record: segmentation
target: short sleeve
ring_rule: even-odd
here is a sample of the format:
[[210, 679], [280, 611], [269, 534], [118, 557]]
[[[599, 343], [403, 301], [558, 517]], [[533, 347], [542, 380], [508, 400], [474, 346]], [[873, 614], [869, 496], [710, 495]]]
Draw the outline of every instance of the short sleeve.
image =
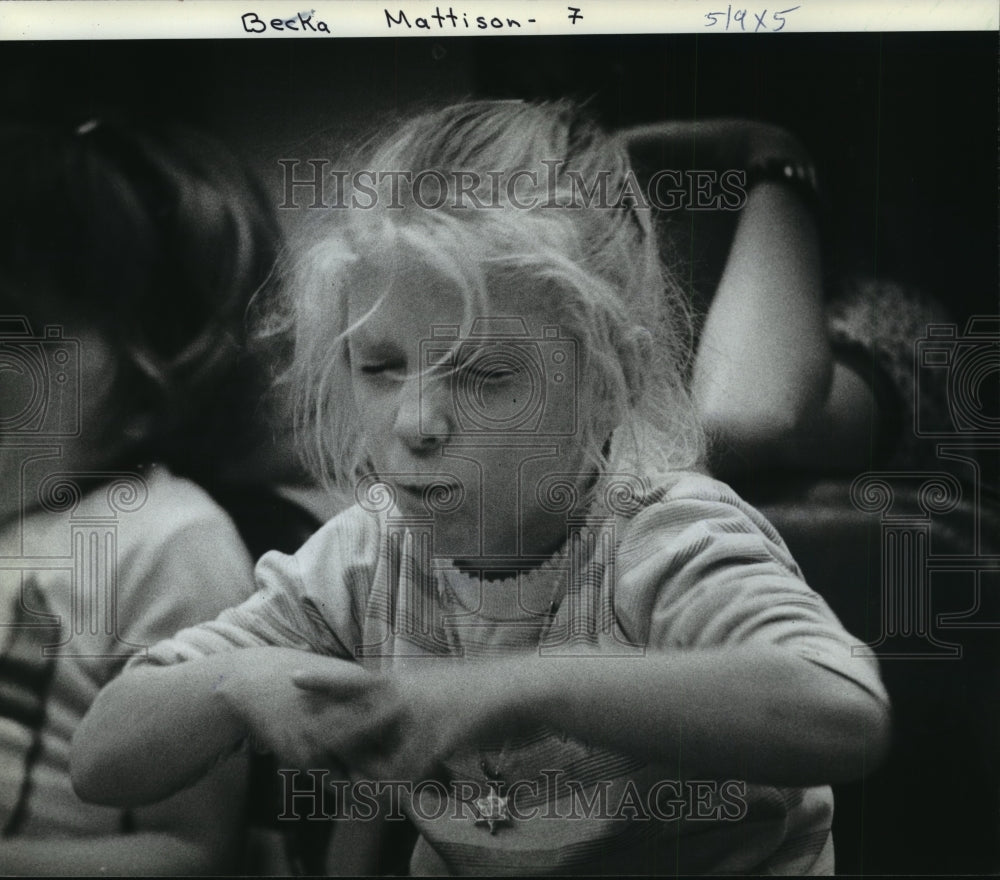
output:
[[624, 572], [619, 580], [618, 609], [630, 640], [664, 651], [710, 648], [764, 642], [785, 648], [857, 683], [881, 699], [887, 699], [874, 661], [854, 655], [853, 646], [861, 644], [844, 630], [824, 600], [806, 585], [798, 567], [778, 533], [764, 517], [722, 484], [702, 478], [696, 485], [681, 485], [638, 515], [621, 547], [620, 558]]
[[[372, 566], [359, 566], [361, 551], [373, 541], [364, 539], [367, 523], [351, 511], [337, 517], [321, 529], [295, 554], [289, 555], [274, 551], [265, 554], [257, 564], [254, 576], [257, 590], [242, 603], [225, 610], [215, 618], [184, 629], [150, 649], [147, 662], [167, 665], [237, 648], [271, 646], [286, 647], [353, 660], [352, 646], [361, 642], [359, 605], [370, 587]], [[356, 576], [359, 567], [369, 574], [365, 579]]]

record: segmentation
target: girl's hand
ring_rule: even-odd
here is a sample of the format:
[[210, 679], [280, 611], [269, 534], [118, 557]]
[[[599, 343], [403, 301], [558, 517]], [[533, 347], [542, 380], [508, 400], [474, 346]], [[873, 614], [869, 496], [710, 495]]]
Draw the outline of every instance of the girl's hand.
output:
[[338, 692], [349, 700], [370, 688], [373, 678], [355, 663], [287, 648], [268, 647], [241, 651], [236, 671], [221, 677], [214, 685], [214, 689], [229, 711], [243, 727], [246, 737], [255, 750], [275, 754], [279, 760], [299, 769], [328, 769], [343, 774], [344, 766], [335, 747], [337, 732], [343, 713], [330, 701], [316, 701], [295, 686], [293, 679], [297, 672], [338, 681]]
[[320, 705], [337, 707], [328, 711], [335, 720], [329, 730], [331, 749], [350, 770], [352, 776], [379, 779], [423, 779], [437, 775], [441, 763], [458, 745], [473, 742], [487, 731], [493, 736], [515, 715], [502, 709], [505, 699], [491, 683], [487, 666], [451, 658], [439, 660], [423, 659], [408, 670], [394, 671], [392, 676], [369, 676], [364, 688], [348, 678], [324, 669], [304, 670], [294, 675], [292, 680], [306, 698]]

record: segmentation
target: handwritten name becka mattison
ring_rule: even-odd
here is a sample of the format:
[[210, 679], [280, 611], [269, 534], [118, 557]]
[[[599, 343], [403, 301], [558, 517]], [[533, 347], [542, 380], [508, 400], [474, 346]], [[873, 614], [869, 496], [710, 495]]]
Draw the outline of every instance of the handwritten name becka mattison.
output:
[[[411, 8], [409, 16], [403, 8], [398, 8], [394, 14], [388, 7], [383, 9], [388, 29], [399, 28], [429, 30], [492, 30], [517, 29], [523, 26], [521, 21], [507, 16], [489, 16], [479, 15], [472, 17], [462, 11], [456, 13], [450, 5], [445, 13], [439, 6], [434, 6], [434, 13], [428, 14], [423, 8], [420, 15], [414, 15]], [[525, 19], [525, 24], [535, 24], [536, 18]]]
[[266, 20], [253, 12], [248, 12], [240, 16], [245, 33], [261, 34], [269, 30], [281, 32], [317, 33], [330, 34], [330, 29], [327, 23], [315, 17], [315, 9], [307, 12], [301, 12], [291, 18], [273, 18]]

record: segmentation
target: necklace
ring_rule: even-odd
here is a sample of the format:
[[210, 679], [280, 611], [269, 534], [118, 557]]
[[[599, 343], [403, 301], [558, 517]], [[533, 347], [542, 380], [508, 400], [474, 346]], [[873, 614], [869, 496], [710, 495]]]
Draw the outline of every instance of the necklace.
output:
[[[509, 743], [505, 741], [495, 759], [490, 760], [485, 749], [479, 747], [479, 767], [485, 779], [486, 791], [472, 801], [475, 814], [471, 817], [474, 824], [486, 828], [491, 835], [496, 835], [498, 827], [512, 823], [509, 797], [505, 794], [504, 763]], [[566, 551], [563, 550], [535, 572], [534, 576], [551, 577], [555, 580], [549, 595], [549, 601], [545, 611], [536, 614], [543, 619], [539, 628], [537, 639], [539, 643], [545, 639], [553, 624], [569, 585], [569, 573], [564, 563]], [[460, 654], [465, 650], [458, 633], [445, 623], [448, 615], [444, 615], [441, 620], [444, 639], [453, 653]], [[440, 595], [446, 606], [462, 605], [446, 576], [439, 581]], [[520, 575], [516, 575], [506, 583], [493, 582], [492, 589], [521, 589]]]
[[[511, 823], [508, 796], [503, 793], [505, 782], [503, 775], [503, 763], [508, 744], [506, 739], [501, 746], [495, 762], [491, 764], [484, 749], [480, 748], [479, 753], [480, 758], [479, 766], [486, 780], [487, 793], [475, 799], [474, 804], [476, 815], [473, 824], [486, 826], [491, 835], [495, 835], [497, 826]], [[562, 592], [557, 588], [553, 595], [546, 613], [547, 625], [542, 635], [543, 639], [555, 618], [562, 600]]]
[[[502, 793], [503, 781], [499, 765], [495, 768], [491, 767], [481, 749], [480, 751], [480, 767], [486, 779], [487, 789], [487, 794], [476, 799], [474, 803], [477, 815], [474, 820], [474, 825], [487, 825], [491, 835], [495, 835], [497, 825], [510, 823], [508, 797]], [[502, 760], [505, 744], [498, 757], [498, 761]]]

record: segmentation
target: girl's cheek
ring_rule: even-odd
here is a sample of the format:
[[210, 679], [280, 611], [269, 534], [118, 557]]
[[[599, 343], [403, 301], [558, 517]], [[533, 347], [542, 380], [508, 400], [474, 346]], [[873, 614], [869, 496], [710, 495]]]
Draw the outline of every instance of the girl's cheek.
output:
[[376, 442], [390, 430], [394, 422], [398, 396], [392, 388], [383, 387], [381, 383], [374, 383], [368, 382], [359, 391], [357, 402], [357, 411], [363, 427]]

